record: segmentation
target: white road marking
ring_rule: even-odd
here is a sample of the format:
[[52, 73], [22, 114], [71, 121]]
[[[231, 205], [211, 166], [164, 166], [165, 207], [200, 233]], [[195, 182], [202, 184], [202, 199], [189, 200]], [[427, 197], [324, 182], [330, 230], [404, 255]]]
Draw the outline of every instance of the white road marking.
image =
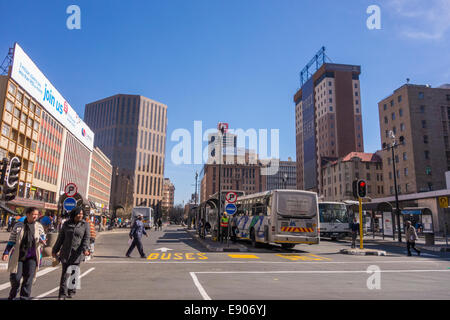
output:
[[[367, 275], [367, 270], [359, 271], [344, 271], [340, 270], [330, 271], [319, 271], [315, 270], [313, 271], [224, 271], [218, 272], [211, 271], [199, 272], [195, 272], [198, 274], [315, 274], [313, 273], [321, 274], [334, 273], [338, 274], [351, 273], [366, 273]], [[432, 272], [450, 272], [450, 269], [436, 269], [428, 270], [422, 269], [424, 270], [380, 270], [380, 273], [411, 273]]]
[[[33, 300], [37, 300], [47, 296], [52, 293], [58, 290], [59, 290], [60, 287], [59, 286], [55, 288], [40, 295], [34, 298], [33, 299]], [[88, 270], [81, 275], [80, 274], [80, 279], [94, 270], [96, 269], [93, 267]]]
[[194, 283], [199, 291], [204, 300], [212, 300], [208, 295], [203, 287], [200, 283], [196, 275], [195, 276], [195, 272], [190, 272], [190, 274], [194, 282]]
[[165, 253], [166, 252], [170, 250], [174, 250], [169, 248], [164, 247], [162, 248], [155, 249], [156, 251], [160, 251]]
[[[57, 269], [59, 268], [57, 267], [49, 267], [47, 268], [46, 268], [37, 272], [36, 277], [39, 277], [44, 275]], [[10, 283], [5, 283], [1, 285], [0, 286], [0, 291], [4, 290], [10, 287]]]
[[94, 260], [86, 262], [88, 264], [287, 264], [291, 265], [314, 264], [378, 264], [401, 263], [431, 263], [450, 262], [447, 260], [442, 260], [438, 261], [434, 260], [425, 260], [413, 261], [409, 260], [401, 261], [379, 261], [375, 260], [361, 261], [348, 261], [350, 262], [342, 261], [253, 261], [209, 261], [211, 260], [205, 261], [140, 261], [118, 260]]

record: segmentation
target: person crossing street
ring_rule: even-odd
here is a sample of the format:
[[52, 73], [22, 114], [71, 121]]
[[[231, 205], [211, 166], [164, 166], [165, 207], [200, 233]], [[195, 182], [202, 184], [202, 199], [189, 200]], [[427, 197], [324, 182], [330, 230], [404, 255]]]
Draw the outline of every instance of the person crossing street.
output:
[[126, 257], [130, 258], [130, 255], [136, 246], [138, 250], [141, 257], [142, 258], [146, 258], [146, 256], [144, 252], [142, 243], [141, 239], [143, 234], [148, 238], [148, 234], [146, 233], [144, 225], [142, 221], [143, 217], [143, 215], [142, 214], [138, 214], [137, 218], [132, 227], [129, 234], [130, 239], [132, 239], [132, 242], [126, 254]]

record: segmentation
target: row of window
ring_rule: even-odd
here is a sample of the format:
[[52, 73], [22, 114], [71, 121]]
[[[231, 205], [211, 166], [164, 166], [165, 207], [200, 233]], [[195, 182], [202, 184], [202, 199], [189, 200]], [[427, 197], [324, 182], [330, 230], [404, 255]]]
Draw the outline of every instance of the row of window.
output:
[[[137, 175], [137, 184], [136, 193], [143, 195], [154, 196], [160, 196], [161, 194], [161, 178], [145, 175], [147, 176], [141, 175]], [[152, 189], [152, 185], [153, 187], [153, 192]]]

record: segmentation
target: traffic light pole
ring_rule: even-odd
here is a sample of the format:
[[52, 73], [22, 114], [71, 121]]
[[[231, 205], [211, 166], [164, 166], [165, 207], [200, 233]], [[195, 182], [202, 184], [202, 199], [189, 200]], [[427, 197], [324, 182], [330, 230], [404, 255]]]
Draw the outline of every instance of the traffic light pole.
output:
[[362, 198], [360, 197], [358, 197], [359, 201], [359, 210], [360, 232], [360, 248], [362, 251], [363, 247], [363, 223], [362, 206]]
[[398, 242], [402, 242], [401, 228], [400, 221], [400, 214], [398, 197], [398, 193], [396, 168], [395, 163], [394, 144], [391, 146], [392, 156], [393, 169], [394, 181], [395, 196], [396, 208], [397, 228], [398, 232]]

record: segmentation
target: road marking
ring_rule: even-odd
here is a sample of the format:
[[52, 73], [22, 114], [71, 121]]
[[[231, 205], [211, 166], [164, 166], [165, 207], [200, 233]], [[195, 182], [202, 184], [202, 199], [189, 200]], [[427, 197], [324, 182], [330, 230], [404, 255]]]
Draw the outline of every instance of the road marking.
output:
[[[57, 269], [59, 268], [57, 267], [48, 267], [50, 268], [46, 268], [37, 272], [36, 277], [36, 278], [44, 275]], [[4, 290], [10, 287], [10, 283], [5, 283], [1, 285], [0, 286], [0, 291]]]
[[255, 255], [243, 254], [228, 254], [229, 257], [236, 259], [259, 259], [261, 258]]
[[164, 253], [168, 251], [174, 250], [169, 248], [164, 247], [162, 248], [155, 249], [156, 251], [160, 251]]
[[298, 260], [307, 261], [317, 261], [330, 260], [332, 259], [326, 258], [312, 254], [305, 255], [295, 254], [278, 254], [275, 256], [277, 256], [293, 261], [300, 261]]
[[147, 258], [147, 260], [152, 260], [150, 261], [159, 260], [174, 260], [178, 261], [185, 260], [206, 260], [209, 258], [204, 254], [206, 253], [168, 253], [164, 252], [166, 253], [151, 253]]
[[203, 287], [200, 283], [195, 273], [196, 272], [190, 272], [190, 274], [194, 282], [194, 283], [199, 291], [204, 300], [212, 300], [208, 295]]
[[[52, 293], [58, 290], [59, 290], [60, 287], [59, 286], [55, 288], [40, 295], [34, 298], [33, 299], [33, 300], [37, 300], [47, 296]], [[80, 274], [80, 279], [94, 270], [96, 269], [93, 267], [88, 270], [81, 275]]]
[[[313, 273], [322, 274], [330, 274], [337, 273], [335, 274], [356, 273], [363, 273], [367, 274], [367, 270], [359, 271], [345, 271], [341, 270], [323, 271], [319, 271], [316, 270], [312, 271], [223, 271], [219, 272], [211, 271], [200, 272], [196, 272], [196, 274], [315, 274]], [[385, 273], [412, 273], [433, 272], [450, 272], [450, 271], [443, 269], [437, 269], [427, 270], [423, 269], [421, 270], [381, 270], [378, 272]]]

